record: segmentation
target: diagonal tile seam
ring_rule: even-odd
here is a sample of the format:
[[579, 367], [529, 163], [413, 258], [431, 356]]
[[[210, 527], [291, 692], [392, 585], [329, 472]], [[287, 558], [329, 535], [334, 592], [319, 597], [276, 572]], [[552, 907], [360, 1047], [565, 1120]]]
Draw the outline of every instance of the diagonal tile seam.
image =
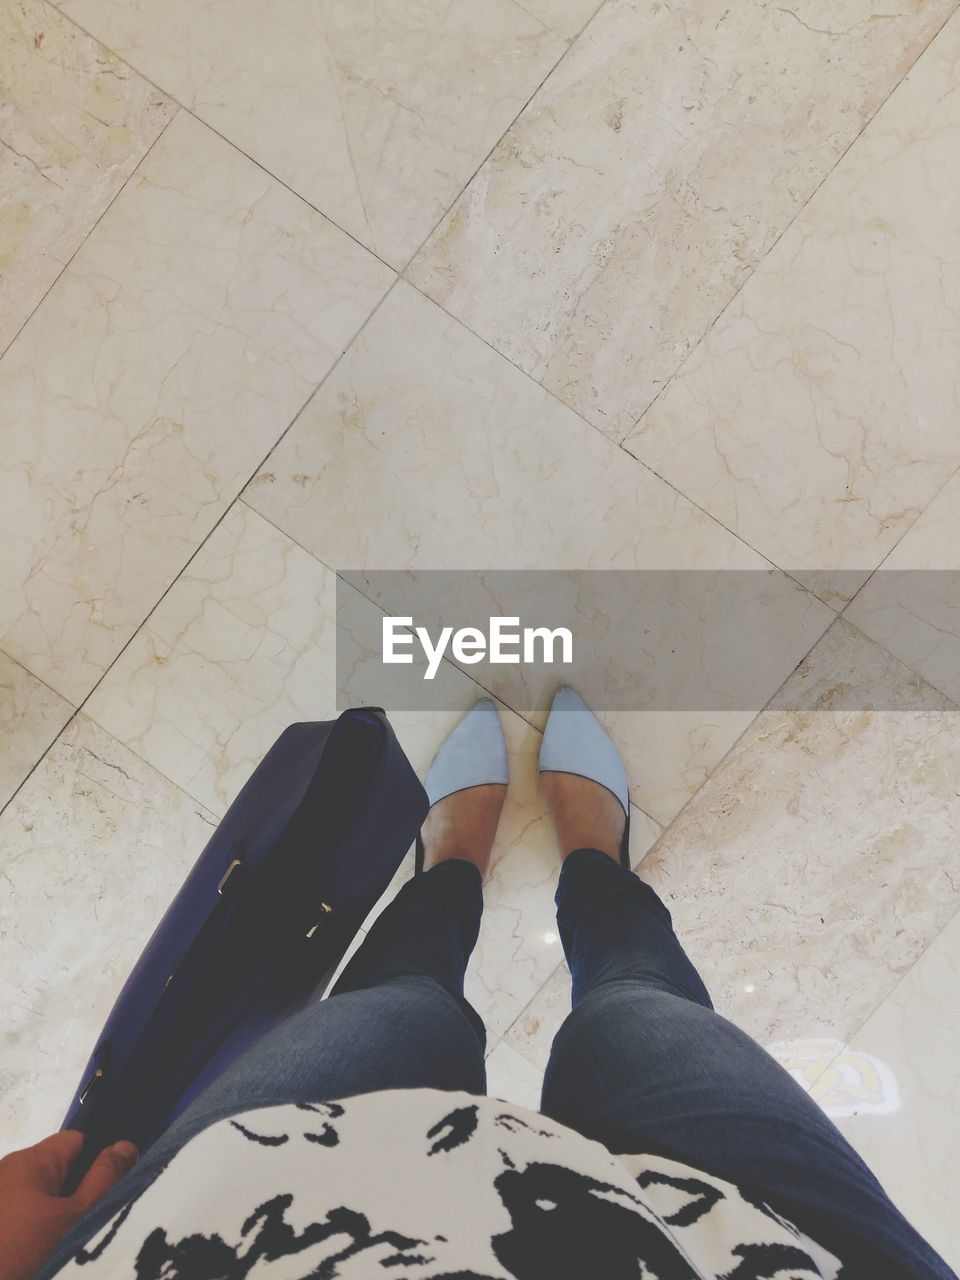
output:
[[[560, 58], [544, 79], [481, 164], [468, 180], [457, 197], [444, 213], [401, 272], [403, 279], [431, 302], [537, 385], [546, 393], [612, 445], [618, 448], [662, 482], [666, 484], [693, 506], [765, 560], [769, 564], [801, 585], [794, 572], [777, 565], [714, 514], [684, 492], [649, 464], [628, 449], [624, 441], [613, 439], [539, 380], [442, 304], [424, 292], [407, 274], [416, 259], [449, 212], [471, 184], [479, 171], [531, 104], [533, 98], [562, 60]], [[960, 15], [960, 0], [956, 7], [944, 20], [911, 64], [863, 124], [855, 136], [843, 150], [804, 203], [796, 211], [761, 258], [756, 262], [733, 294], [706, 326], [696, 342], [682, 359], [657, 393], [634, 421], [635, 427], [660, 400], [716, 325], [737, 300], [759, 269], [825, 184], [839, 165], [910, 74], [946, 26]], [[606, 5], [604, 0], [571, 43], [571, 47], [580, 38]], [[839, 606], [824, 598], [823, 602], [840, 616], [846, 606]], [[909, 530], [912, 524], [903, 530], [902, 538]], [[915, 519], [919, 519], [924, 511], [919, 511]]]
[[402, 275], [411, 265], [417, 255], [495, 149], [514, 125], [531, 100], [564, 58], [605, 3], [604, 0], [577, 35], [567, 41], [515, 1], [511, 0], [514, 6], [557, 38], [563, 46], [557, 59], [548, 70], [475, 168], [469, 175], [422, 242], [406, 263], [399, 267], [389, 262], [343, 227], [331, 216], [300, 193], [180, 100], [170, 91], [162, 87], [134, 63], [107, 45], [103, 40], [61, 9], [55, 0], [42, 0], [82, 33], [110, 52], [115, 58], [176, 105], [178, 109], [192, 116], [204, 127], [209, 130], [302, 202], [320, 215], [387, 268]]
[[542, 18], [530, 10], [519, 0], [513, 0], [514, 5], [528, 16], [539, 22], [549, 31], [560, 36], [569, 46], [574, 42], [593, 19], [606, 2], [606, 0], [599, 0], [594, 9], [576, 32], [571, 36], [567, 37], [552, 27]]
[[[663, 397], [688, 364], [710, 333], [741, 295], [762, 265], [816, 196], [836, 169], [884, 108], [950, 22], [960, 19], [960, 1], [947, 16], [915, 59], [865, 122], [855, 137], [842, 152], [805, 203], [796, 212], [761, 259], [754, 266], [731, 297], [706, 327], [700, 337], [665, 381], [657, 393], [634, 421], [635, 428]], [[932, 502], [960, 470], [959, 464], [956, 468], [909, 524], [904, 527], [898, 539], [860, 586], [852, 599], [839, 607], [829, 600], [823, 601], [841, 617], [899, 543], [921, 517]], [[646, 463], [630, 450], [623, 439], [616, 443], [629, 456], [640, 462], [664, 483], [671, 483], [653, 467]], [[734, 533], [722, 520], [671, 484], [681, 495], [728, 531]], [[794, 574], [780, 566], [775, 566], [795, 580]], [[734, 534], [756, 551], [746, 539]]]
[[892, 998], [950, 926], [960, 919], [960, 905], [953, 915], [946, 921], [941, 929], [933, 936], [907, 968], [902, 972], [893, 985], [878, 1001], [876, 1005], [862, 1018], [858, 1024], [845, 1035], [842, 1048], [825, 1064], [823, 1068], [809, 1084], [803, 1086], [809, 1094], [814, 1089], [818, 1081], [840, 1060], [871, 1020]]
[[[687, 502], [750, 549], [765, 560], [767, 564], [793, 581], [802, 589], [816, 595], [797, 575], [803, 571], [799, 569], [789, 570], [777, 564], [751, 544], [743, 535], [737, 533], [714, 513], [692, 498], [654, 468], [635, 455], [621, 442], [615, 446], [641, 465], [660, 481], [676, 492]], [[960, 462], [951, 472], [922, 508], [918, 510], [913, 520], [905, 526], [897, 539], [884, 555], [878, 565], [871, 569], [850, 600], [839, 604], [826, 596], [830, 593], [816, 597], [839, 617], [844, 617], [847, 611], [904, 538], [912, 529], [940, 494], [956, 477], [960, 471]], [[658, 396], [649, 407], [656, 403]]]
[[299, 201], [311, 209], [389, 270], [396, 273], [398, 269], [387, 261], [343, 227], [333, 218], [276, 175], [219, 130], [205, 120], [168, 90], [164, 89], [154, 80], [128, 59], [108, 47], [103, 40], [81, 24], [70, 14], [63, 11], [55, 0], [42, 0], [79, 31], [105, 49], [122, 64], [174, 104], [180, 112], [190, 115], [204, 128], [208, 130], [292, 195]]
[[[432, 305], [436, 307], [524, 377], [535, 384], [548, 397], [577, 418], [580, 423], [597, 434], [607, 447], [624, 453], [634, 463], [678, 495], [683, 501], [709, 519], [711, 523], [723, 529], [733, 538], [763, 560], [766, 565], [787, 577], [808, 594], [814, 594], [796, 575], [800, 570], [791, 571], [777, 564], [728, 526], [720, 518], [687, 494], [678, 486], [605, 433], [552, 390], [541, 383], [512, 359], [435, 299], [431, 297], [401, 273], [400, 279]], [[829, 600], [816, 597], [835, 613], [839, 614], [840, 608]]]
[[[507, 137], [539, 92], [572, 50], [606, 4], [606, 0], [602, 1], [573, 38], [566, 42], [559, 56], [542, 77], [506, 126], [468, 176], [455, 195], [441, 213], [403, 266], [397, 269], [402, 278], [407, 279], [407, 274], [418, 257], [432, 237], [503, 141]], [[515, 1], [516, 7], [523, 8]], [[534, 19], [542, 24], [540, 18]], [[557, 36], [562, 42], [563, 37]]]
[[12, 664], [28, 675], [30, 679], [41, 685], [61, 701], [71, 706], [71, 710], [75, 709], [68, 699], [56, 690], [43, 679], [27, 668], [22, 661], [8, 653], [8, 652], [0, 646], [0, 655]]
[[8, 661], [21, 669], [32, 679], [55, 695], [60, 700], [70, 706], [70, 713], [66, 720], [48, 745], [31, 765], [21, 780], [7, 799], [0, 806], [0, 817], [33, 774], [62, 735], [74, 721], [78, 714], [78, 709], [70, 704], [68, 700], [46, 683], [41, 677], [37, 676], [18, 660], [4, 650], [0, 649], [0, 655]]
[[[234, 497], [180, 567], [169, 583], [146, 612], [139, 623], [83, 698], [75, 707], [71, 716], [51, 745], [55, 745], [65, 731], [84, 710], [87, 704], [125, 652], [136, 639], [169, 594], [177, 585], [188, 568], [202, 551], [241, 498], [241, 494], [256, 474], [260, 471], [275, 448], [298, 420], [327, 379], [337, 367], [354, 342], [383, 304], [395, 286], [400, 277], [395, 274], [392, 282], [335, 359], [321, 380], [310, 391], [300, 407], [264, 456], [257, 463]], [[196, 802], [204, 804], [171, 779], [167, 779]], [[9, 799], [18, 793], [28, 778], [24, 778]], [[30, 769], [29, 777], [40, 763], [47, 753]], [[149, 761], [144, 761], [152, 768], [157, 768]], [[160, 776], [166, 777], [159, 769]], [[140, 758], [137, 752], [132, 752]]]
[[[850, 609], [859, 596], [866, 588], [875, 575], [880, 572], [886, 562], [917, 522], [940, 495], [956, 478], [960, 472], [960, 462], [957, 467], [949, 474], [933, 495], [929, 501], [891, 547], [857, 590], [853, 597], [843, 605], [839, 611], [841, 616], [845, 616], [848, 609]], [[921, 677], [937, 687], [927, 676]], [[904, 658], [905, 665], [911, 665]], [[857, 626], [852, 621], [850, 625]], [[939, 690], [942, 694], [945, 690]]]
[[68, 718], [54, 738], [30, 767], [8, 798], [0, 807], [0, 818], [11, 804], [62, 737], [73, 724], [80, 714], [80, 708], [72, 708]]
[[[521, 12], [528, 18], [538, 23], [544, 31], [556, 35], [560, 35], [555, 31], [540, 17], [529, 10], [518, 0], [509, 0], [513, 7]], [[565, 43], [570, 43], [564, 37], [560, 36], [561, 40], [565, 40]]]
[[[940, 687], [935, 679], [918, 669], [911, 660], [891, 651], [880, 641], [871, 636], [855, 621], [845, 616], [845, 611], [839, 615], [846, 625], [854, 629], [871, 644], [875, 645], [909, 670], [921, 681], [935, 690], [960, 710], [960, 706], [953, 695], [947, 689]], [[851, 600], [845, 608], [849, 608], [855, 602]], [[867, 585], [866, 581], [860, 591]]]
[[[693, 355], [702, 345], [705, 338], [739, 298], [758, 270], [827, 182], [837, 168], [877, 117], [886, 107], [890, 100], [950, 22], [954, 21], [960, 13], [960, 0], [957, 1], [953, 10], [943, 21], [911, 64], [891, 88], [873, 112], [826, 172], [809, 197], [783, 228], [764, 255], [752, 268], [736, 290], [705, 328], [699, 339], [688, 351], [655, 395], [633, 421], [633, 427], [637, 426], [660, 400], [691, 359]], [[620, 446], [630, 453], [621, 440]]]
[[0, 362], [12, 348], [27, 325], [52, 292], [90, 237], [147, 160], [179, 113], [179, 107], [172, 114], [145, 151], [138, 162], [76, 246], [74, 252], [69, 255], [54, 279], [34, 306], [24, 318], [23, 322], [6, 345], [0, 352]]

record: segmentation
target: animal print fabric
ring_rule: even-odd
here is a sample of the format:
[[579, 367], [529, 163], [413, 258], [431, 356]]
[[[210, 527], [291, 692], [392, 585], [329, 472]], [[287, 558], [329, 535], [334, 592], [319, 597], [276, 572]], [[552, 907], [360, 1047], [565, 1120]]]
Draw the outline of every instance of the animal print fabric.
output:
[[153, 1182], [78, 1250], [58, 1274], [58, 1280], [246, 1280], [374, 1280], [726, 1280], [835, 1280], [843, 1275], [839, 1262], [762, 1202], [734, 1186], [664, 1158], [616, 1155], [553, 1121], [492, 1098], [427, 1090], [372, 1093], [337, 1103], [275, 1106], [247, 1112], [212, 1125], [183, 1147]]

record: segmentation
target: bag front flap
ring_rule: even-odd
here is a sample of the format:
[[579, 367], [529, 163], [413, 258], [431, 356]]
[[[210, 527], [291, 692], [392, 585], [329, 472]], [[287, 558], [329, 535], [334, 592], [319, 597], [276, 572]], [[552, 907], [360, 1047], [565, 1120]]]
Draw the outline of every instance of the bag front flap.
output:
[[[81, 1106], [81, 1095], [92, 1077], [102, 1099], [104, 1083], [126, 1077], [135, 1093], [147, 1079], [169, 1072], [175, 1057], [204, 1061], [247, 1004], [284, 968], [317, 978], [345, 949], [359, 924], [381, 895], [418, 830], [427, 809], [427, 798], [382, 712], [351, 711], [332, 725], [297, 725], [286, 731], [239, 795], [169, 909], [117, 1001], [71, 1109], [87, 1122], [97, 1106]], [[124, 1110], [123, 1101], [112, 1089], [111, 1110]]]

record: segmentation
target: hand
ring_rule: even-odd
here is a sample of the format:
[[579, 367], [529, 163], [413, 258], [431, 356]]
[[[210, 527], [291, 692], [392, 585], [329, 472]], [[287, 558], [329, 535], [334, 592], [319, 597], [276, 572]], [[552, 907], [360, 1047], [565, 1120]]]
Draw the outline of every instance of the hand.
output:
[[0, 1280], [30, 1280], [57, 1244], [86, 1212], [134, 1166], [139, 1154], [133, 1143], [119, 1142], [100, 1153], [72, 1196], [60, 1195], [71, 1166], [81, 1152], [84, 1136], [78, 1131], [67, 1130], [55, 1134], [32, 1146], [0, 1158]]

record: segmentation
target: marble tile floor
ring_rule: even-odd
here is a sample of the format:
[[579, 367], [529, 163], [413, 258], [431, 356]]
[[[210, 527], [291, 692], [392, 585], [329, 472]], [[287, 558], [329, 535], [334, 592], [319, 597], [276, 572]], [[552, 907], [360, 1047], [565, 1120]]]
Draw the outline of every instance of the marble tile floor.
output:
[[[604, 712], [632, 773], [634, 861], [663, 895], [721, 1010], [765, 1043], [838, 1122], [918, 1226], [960, 1267], [956, 1149], [960, 1149], [960, 586], [960, 242], [960, 0], [801, 0], [791, 5], [595, 0], [291, 1], [282, 8], [179, 0], [0, 0], [0, 1009], [0, 1148], [26, 1143], [55, 1127], [97, 1028], [157, 916], [250, 770], [287, 722], [333, 714], [337, 572], [352, 571], [351, 608], [375, 614], [385, 602], [362, 592], [366, 569], [757, 569], [776, 604], [776, 631], [755, 675], [759, 711]], [[549, 1045], [570, 998], [551, 909], [556, 856], [534, 772], [542, 713], [502, 705], [514, 773], [468, 991], [489, 1024], [489, 1091], [534, 1106]], [[480, 689], [467, 669], [443, 663], [446, 712], [397, 712], [396, 729], [418, 769]]]

